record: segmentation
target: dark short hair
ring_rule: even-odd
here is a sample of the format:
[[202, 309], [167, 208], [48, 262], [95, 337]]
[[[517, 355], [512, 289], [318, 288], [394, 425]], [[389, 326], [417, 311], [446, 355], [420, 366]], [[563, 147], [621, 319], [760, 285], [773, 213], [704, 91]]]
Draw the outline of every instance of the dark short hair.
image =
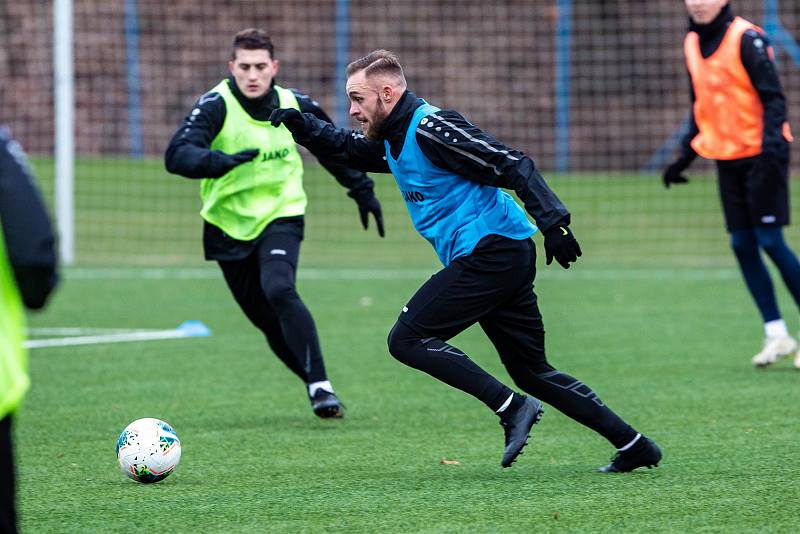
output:
[[238, 49], [253, 50], [263, 49], [268, 51], [272, 59], [274, 59], [274, 47], [270, 37], [266, 32], [261, 29], [249, 28], [240, 31], [235, 36], [233, 41], [232, 60], [236, 58], [236, 53]]
[[405, 80], [402, 67], [397, 56], [393, 52], [383, 49], [379, 49], [371, 52], [367, 55], [350, 63], [346, 69], [347, 78], [359, 71], [364, 70], [366, 76], [370, 76], [378, 74], [389, 74], [399, 78]]

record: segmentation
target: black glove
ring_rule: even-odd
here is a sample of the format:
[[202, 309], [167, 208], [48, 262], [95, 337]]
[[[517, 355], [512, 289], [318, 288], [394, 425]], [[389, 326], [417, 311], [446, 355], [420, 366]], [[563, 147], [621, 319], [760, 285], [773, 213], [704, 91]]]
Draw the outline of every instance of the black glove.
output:
[[567, 270], [570, 266], [570, 263], [576, 262], [578, 257], [583, 254], [578, 243], [573, 234], [567, 225], [557, 225], [550, 228], [544, 232], [544, 246], [546, 254], [546, 264], [550, 265], [554, 257], [560, 265]]
[[233, 154], [229, 154], [219, 151], [213, 151], [216, 156], [211, 173], [211, 178], [215, 178], [223, 176], [236, 167], [242, 164], [250, 161], [259, 155], [259, 149], [249, 149]]
[[358, 205], [359, 212], [362, 225], [365, 230], [368, 229], [369, 213], [373, 214], [376, 222], [378, 232], [380, 237], [384, 237], [385, 234], [381, 206], [374, 194], [371, 194], [355, 198]]
[[280, 108], [272, 111], [272, 112], [268, 120], [272, 123], [273, 126], [278, 127], [282, 124], [294, 134], [300, 134], [305, 132], [306, 128], [306, 121], [301, 112], [293, 108]]
[[686, 183], [689, 181], [687, 177], [682, 174], [689, 166], [694, 159], [695, 155], [683, 155], [667, 167], [664, 171], [662, 179], [665, 188], [669, 188], [671, 184], [679, 184]]

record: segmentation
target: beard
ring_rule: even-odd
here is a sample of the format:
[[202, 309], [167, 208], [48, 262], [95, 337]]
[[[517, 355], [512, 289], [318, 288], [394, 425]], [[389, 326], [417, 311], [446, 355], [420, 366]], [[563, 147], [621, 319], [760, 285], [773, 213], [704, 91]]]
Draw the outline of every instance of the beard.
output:
[[378, 100], [378, 105], [376, 109], [374, 117], [364, 126], [362, 128], [364, 134], [367, 139], [375, 141], [380, 140], [380, 135], [382, 127], [388, 115], [384, 103], [380, 100]]

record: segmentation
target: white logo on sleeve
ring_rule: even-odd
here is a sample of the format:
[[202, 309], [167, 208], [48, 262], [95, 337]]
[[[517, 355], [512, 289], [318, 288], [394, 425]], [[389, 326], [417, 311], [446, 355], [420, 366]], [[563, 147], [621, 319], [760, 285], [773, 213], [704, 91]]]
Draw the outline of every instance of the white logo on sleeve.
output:
[[280, 255], [285, 256], [287, 255], [287, 251], [283, 249], [271, 249], [270, 252], [271, 255]]
[[211, 92], [213, 93], [208, 93], [202, 96], [198, 101], [197, 106], [201, 106], [207, 102], [213, 101], [216, 100], [222, 96], [220, 94], [216, 92]]
[[409, 307], [405, 306], [402, 308], [402, 312], [404, 313], [408, 312], [408, 308]]
[[761, 222], [765, 224], [768, 224], [776, 222], [777, 218], [773, 215], [766, 215], [761, 217]]

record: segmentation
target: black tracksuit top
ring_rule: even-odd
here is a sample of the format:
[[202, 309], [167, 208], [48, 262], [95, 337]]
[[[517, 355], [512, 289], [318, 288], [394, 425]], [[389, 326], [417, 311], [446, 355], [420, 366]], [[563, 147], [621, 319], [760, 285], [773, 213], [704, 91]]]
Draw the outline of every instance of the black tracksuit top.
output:
[[[443, 109], [427, 117], [425, 135], [416, 132], [416, 140], [424, 155], [436, 166], [473, 181], [486, 185], [514, 190], [543, 232], [555, 226], [570, 224], [570, 213], [545, 182], [531, 158], [516, 150], [512, 149], [480, 130], [456, 111]], [[388, 141], [393, 158], [399, 156], [414, 111], [424, 102], [413, 93], [406, 91], [381, 126], [380, 141], [369, 140], [360, 132], [339, 128], [305, 113], [306, 122], [310, 129], [305, 136], [294, 136], [298, 142], [312, 150], [336, 159], [343, 164], [369, 172], [390, 172], [385, 156], [384, 141]], [[455, 135], [462, 141], [454, 147], [449, 138]]]

